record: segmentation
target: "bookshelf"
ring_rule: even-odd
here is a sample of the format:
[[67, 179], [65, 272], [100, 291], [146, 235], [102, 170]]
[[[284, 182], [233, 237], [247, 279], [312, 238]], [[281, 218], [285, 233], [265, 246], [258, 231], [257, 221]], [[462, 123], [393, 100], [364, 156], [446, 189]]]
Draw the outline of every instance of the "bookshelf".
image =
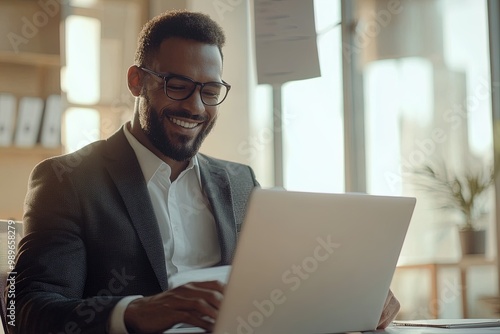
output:
[[[20, 99], [24, 97], [38, 97], [45, 101], [47, 97], [53, 94], [61, 95], [61, 83], [60, 79], [61, 67], [60, 42], [61, 5], [47, 7], [46, 2], [5, 0], [0, 2], [0, 12], [2, 16], [0, 23], [0, 30], [5, 32], [5, 38], [0, 40], [0, 93], [12, 94], [16, 100], [16, 110], [18, 110]], [[37, 144], [31, 147], [17, 147], [13, 137], [11, 146], [0, 146], [0, 184], [3, 190], [0, 202], [0, 219], [12, 218], [18, 220], [22, 220], [23, 204], [26, 193], [29, 175], [36, 164], [45, 159], [63, 153], [62, 146], [48, 148]], [[14, 122], [18, 121], [18, 113]]]
[[[148, 18], [149, 8], [149, 1], [138, 0], [106, 1], [101, 0], [90, 3], [73, 4], [67, 1], [11, 0], [0, 0], [0, 29], [6, 38], [0, 39], [0, 93], [9, 93], [15, 97], [18, 105], [21, 98], [29, 96], [42, 98], [45, 102], [50, 95], [57, 94], [63, 96], [64, 121], [72, 108], [96, 110], [100, 115], [99, 133], [101, 138], [107, 137], [118, 129], [122, 123], [130, 118], [134, 103], [125, 80], [128, 67], [132, 63], [138, 34], [144, 21]], [[29, 174], [35, 165], [46, 158], [61, 154], [71, 146], [63, 140], [63, 145], [55, 148], [46, 148], [39, 145], [32, 147], [0, 146], [0, 185], [5, 194], [0, 199], [0, 219], [13, 218], [17, 220], [22, 219], [22, 210]], [[99, 21], [100, 37], [95, 43], [99, 53], [98, 59], [99, 65], [77, 62], [79, 68], [90, 71], [97, 68], [99, 73], [95, 87], [99, 86], [99, 100], [89, 103], [74, 98], [74, 93], [80, 90], [70, 85], [70, 58], [75, 62], [69, 40], [74, 41], [79, 39], [71, 38], [68, 24], [70, 16], [85, 17]], [[66, 78], [63, 91], [61, 84], [61, 72], [65, 73]], [[77, 133], [70, 134], [77, 137]]]
[[42, 67], [53, 67], [58, 68], [60, 65], [60, 56], [57, 54], [46, 54], [27, 52], [23, 52], [17, 53], [10, 51], [0, 51], [0, 63], [9, 64], [13, 64], [28, 65]]

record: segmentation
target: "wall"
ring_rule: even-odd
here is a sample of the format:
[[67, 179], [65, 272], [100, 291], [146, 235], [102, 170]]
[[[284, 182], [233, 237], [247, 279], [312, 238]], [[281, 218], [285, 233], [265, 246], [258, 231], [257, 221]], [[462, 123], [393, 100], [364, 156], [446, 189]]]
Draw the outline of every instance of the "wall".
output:
[[224, 70], [223, 77], [232, 87], [226, 100], [220, 107], [218, 123], [203, 145], [201, 151], [224, 159], [245, 163], [251, 163], [244, 154], [239, 153], [238, 146], [250, 136], [250, 102], [252, 90], [250, 82], [250, 62], [251, 46], [249, 42], [250, 31], [249, 14], [249, 1], [234, 1], [237, 5], [228, 5], [222, 9], [217, 7], [217, 2], [192, 0], [187, 3], [190, 10], [203, 12], [209, 15], [223, 27], [226, 34], [226, 44], [223, 50], [224, 54]]
[[269, 149], [272, 144], [269, 140], [259, 144], [258, 154], [252, 154], [246, 149], [251, 141], [256, 141], [265, 126], [269, 127], [269, 117], [265, 116], [266, 110], [256, 108], [256, 81], [252, 42], [252, 9], [250, 1], [229, 1], [225, 0], [213, 1], [200, 0], [174, 1], [151, 0], [149, 4], [150, 18], [165, 10], [176, 9], [186, 9], [205, 13], [221, 25], [226, 35], [226, 44], [223, 50], [224, 54], [224, 70], [223, 77], [232, 87], [227, 98], [219, 108], [219, 117], [215, 128], [202, 145], [200, 152], [219, 158], [251, 165], [262, 185], [272, 185], [272, 166]]

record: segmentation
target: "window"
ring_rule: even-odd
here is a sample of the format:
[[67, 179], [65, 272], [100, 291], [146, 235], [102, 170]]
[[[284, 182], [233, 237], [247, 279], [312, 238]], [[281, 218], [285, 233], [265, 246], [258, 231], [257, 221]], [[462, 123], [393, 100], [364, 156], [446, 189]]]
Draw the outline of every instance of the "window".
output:
[[[456, 235], [456, 222], [461, 218], [436, 210], [431, 193], [415, 190], [414, 171], [426, 163], [445, 161], [452, 168], [458, 171], [468, 168], [478, 168], [479, 164], [487, 165], [492, 163], [493, 145], [490, 98], [488, 42], [486, 3], [482, 1], [459, 1], [441, 0], [404, 7], [398, 17], [394, 17], [395, 24], [388, 24], [372, 42], [386, 46], [384, 52], [366, 57], [360, 74], [363, 78], [365, 124], [367, 191], [374, 194], [417, 196], [419, 201], [403, 254], [409, 257], [428, 258], [455, 258], [460, 256]], [[433, 34], [423, 36], [409, 24], [397, 23], [402, 21], [411, 22], [406, 15], [414, 15], [418, 9], [423, 16], [433, 19], [425, 23], [433, 27]], [[399, 48], [406, 39], [415, 39], [417, 43], [424, 36], [426, 40], [411, 52]], [[390, 31], [398, 28], [403, 32], [397, 40]]]
[[[468, 0], [437, 0], [433, 1], [402, 1], [400, 10], [389, 15], [388, 1], [359, 2], [356, 37], [367, 37], [358, 53], [353, 55], [361, 87], [352, 88], [363, 91], [364, 143], [366, 163], [366, 191], [371, 194], [416, 196], [417, 204], [400, 258], [401, 263], [452, 261], [460, 260], [461, 254], [456, 224], [462, 219], [461, 215], [436, 208], [435, 199], [431, 193], [419, 189], [415, 184], [415, 171], [424, 164], [431, 162], [446, 162], [447, 166], [458, 172], [492, 165], [493, 145], [487, 15], [486, 1]], [[447, 286], [449, 296], [443, 299], [429, 301], [414, 293], [413, 283], [418, 282], [424, 290], [427, 276], [405, 275], [398, 285], [403, 288], [399, 297], [406, 301], [400, 316], [410, 318], [431, 316], [433, 307], [440, 306], [439, 316], [446, 318], [462, 317], [460, 293], [450, 293], [450, 287], [459, 285], [456, 272], [447, 272], [438, 284]], [[485, 267], [471, 270], [475, 278], [468, 288], [469, 301], [476, 300], [481, 295], [496, 293], [495, 267]], [[494, 254], [494, 205], [489, 205], [489, 214], [479, 223], [487, 229], [487, 256]], [[470, 302], [470, 317], [483, 317], [477, 305]], [[492, 190], [489, 202], [494, 202]]]
[[305, 80], [290, 82], [283, 85], [282, 92], [282, 119], [284, 187], [289, 190], [294, 190], [324, 192], [344, 192], [344, 150], [342, 74], [341, 43], [340, 14], [340, 1], [322, 0], [315, 0], [314, 5], [316, 29], [318, 34], [317, 43], [322, 77]]
[[71, 0], [64, 12], [64, 45], [65, 49], [62, 73], [62, 89], [67, 103], [64, 115], [64, 144], [66, 152], [72, 152], [100, 138], [106, 138], [118, 129], [125, 118], [129, 117], [133, 110], [133, 98], [128, 91], [125, 80], [128, 67], [132, 62], [143, 9], [142, 3], [134, 0], [119, 1]]
[[[314, 1], [322, 77], [286, 83], [282, 86], [283, 171], [285, 189], [325, 192], [344, 192], [348, 187], [343, 183], [362, 174], [367, 180], [356, 184], [354, 191], [365, 191], [371, 194], [417, 196], [418, 202], [401, 255], [400, 262], [414, 262], [446, 260], [452, 261], [460, 259], [460, 247], [456, 225], [461, 216], [435, 209], [433, 196], [416, 188], [414, 182], [414, 171], [428, 161], [441, 160], [458, 169], [492, 164], [493, 140], [491, 116], [491, 96], [486, 2], [477, 0], [393, 1], [341, 1], [347, 9], [342, 19], [351, 43], [347, 51], [341, 37], [341, 29], [334, 24], [340, 21], [340, 1]], [[468, 295], [495, 293], [494, 268], [490, 267], [481, 272], [473, 272], [479, 285], [469, 286]], [[402, 295], [410, 308], [402, 311], [410, 315], [418, 311], [420, 317], [430, 316], [429, 301], [421, 300], [421, 296]], [[350, 90], [355, 102], [352, 109], [356, 121], [353, 129], [345, 127], [343, 109], [352, 101], [343, 101], [342, 88]], [[460, 297], [456, 296], [440, 310], [440, 317], [460, 317]], [[493, 215], [488, 215], [481, 223], [490, 231], [487, 255], [491, 255], [495, 248]], [[353, 73], [352, 87], [342, 87], [342, 76], [347, 67]], [[408, 284], [422, 279], [415, 276], [404, 280], [405, 294], [411, 294], [413, 290]], [[353, 143], [357, 149], [344, 152], [344, 142]], [[348, 160], [351, 167], [360, 169], [344, 171], [344, 162]], [[471, 308], [471, 315], [479, 315], [476, 308]], [[456, 282], [455, 276], [450, 276], [448, 282]], [[393, 3], [399, 3], [401, 7], [395, 8]]]

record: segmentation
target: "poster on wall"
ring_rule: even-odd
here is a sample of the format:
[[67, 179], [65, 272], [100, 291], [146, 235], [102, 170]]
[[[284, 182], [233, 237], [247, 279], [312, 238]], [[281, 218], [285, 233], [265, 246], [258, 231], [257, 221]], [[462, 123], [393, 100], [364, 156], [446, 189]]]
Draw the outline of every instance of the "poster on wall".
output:
[[321, 76], [318, 53], [314, 13], [314, 0], [292, 0], [288, 1], [256, 0], [254, 5], [255, 29], [255, 42], [258, 84], [282, 84], [289, 81], [300, 80]]

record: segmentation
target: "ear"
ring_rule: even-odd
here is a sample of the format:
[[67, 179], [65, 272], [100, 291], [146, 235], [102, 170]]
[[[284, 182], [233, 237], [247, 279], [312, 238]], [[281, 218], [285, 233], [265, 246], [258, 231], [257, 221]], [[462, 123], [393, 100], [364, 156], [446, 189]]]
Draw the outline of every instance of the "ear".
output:
[[143, 83], [143, 75], [142, 71], [138, 66], [134, 65], [132, 65], [128, 70], [127, 76], [128, 82], [128, 87], [133, 96], [137, 97], [139, 96], [142, 89]]

